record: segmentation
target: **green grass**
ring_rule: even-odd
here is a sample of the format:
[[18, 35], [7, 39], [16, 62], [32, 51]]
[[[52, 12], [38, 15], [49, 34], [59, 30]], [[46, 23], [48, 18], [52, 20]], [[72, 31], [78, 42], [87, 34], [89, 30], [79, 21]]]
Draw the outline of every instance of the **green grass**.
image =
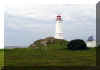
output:
[[4, 64], [4, 51], [2, 50], [0, 50], [0, 70], [1, 70], [1, 68]]
[[[36, 48], [19, 48], [7, 50], [5, 50], [5, 66], [96, 66], [96, 50], [95, 48], [86, 50], [74, 51], [66, 49], [64, 46], [56, 45], [49, 45], [48, 47]], [[0, 51], [0, 64], [2, 67], [3, 63], [3, 51]]]

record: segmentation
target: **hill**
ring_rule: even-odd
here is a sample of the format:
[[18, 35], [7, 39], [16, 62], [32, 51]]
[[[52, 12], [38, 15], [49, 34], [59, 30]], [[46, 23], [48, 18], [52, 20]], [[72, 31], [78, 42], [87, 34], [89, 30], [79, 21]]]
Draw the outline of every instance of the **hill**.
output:
[[50, 44], [55, 45], [66, 46], [68, 42], [68, 41], [60, 39], [56, 39], [53, 37], [46, 37], [48, 38], [41, 39], [36, 41], [29, 46], [31, 47], [35, 48], [34, 47], [47, 46], [52, 45]]

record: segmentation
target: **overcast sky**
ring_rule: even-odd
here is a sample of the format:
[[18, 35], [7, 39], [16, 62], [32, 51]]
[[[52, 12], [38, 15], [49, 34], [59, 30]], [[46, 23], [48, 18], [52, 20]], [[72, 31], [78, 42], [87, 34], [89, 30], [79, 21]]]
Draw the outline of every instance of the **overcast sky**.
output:
[[[34, 3], [32, 0], [18, 0], [14, 1], [12, 0], [6, 4], [5, 19], [5, 45], [8, 46], [13, 46], [11, 45], [18, 46], [27, 46], [33, 42], [34, 41], [38, 39], [44, 38], [50, 36], [54, 36], [55, 34], [55, 30], [56, 18], [57, 14], [61, 14], [61, 17], [62, 15], [64, 21], [63, 24], [64, 25], [63, 27], [65, 35], [65, 39], [67, 40], [78, 39], [88, 40], [86, 39], [91, 35], [93, 35], [95, 39], [96, 35], [96, 2], [98, 1], [94, 0], [75, 0], [70, 0], [65, 3], [64, 2], [60, 2], [61, 0], [50, 0], [50, 2], [46, 3], [45, 1], [47, 0], [44, 0], [45, 3], [35, 4]], [[39, 1], [35, 2], [37, 3]], [[57, 1], [56, 5], [55, 3]]]

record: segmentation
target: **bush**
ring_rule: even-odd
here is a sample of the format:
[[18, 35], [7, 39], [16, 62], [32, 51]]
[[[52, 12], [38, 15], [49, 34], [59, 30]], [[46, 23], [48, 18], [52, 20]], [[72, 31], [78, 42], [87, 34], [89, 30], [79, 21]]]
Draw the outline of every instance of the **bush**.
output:
[[80, 50], [87, 49], [87, 45], [86, 44], [83, 40], [79, 39], [75, 39], [77, 40], [73, 40], [69, 42], [67, 46], [68, 46], [68, 49], [75, 50]]

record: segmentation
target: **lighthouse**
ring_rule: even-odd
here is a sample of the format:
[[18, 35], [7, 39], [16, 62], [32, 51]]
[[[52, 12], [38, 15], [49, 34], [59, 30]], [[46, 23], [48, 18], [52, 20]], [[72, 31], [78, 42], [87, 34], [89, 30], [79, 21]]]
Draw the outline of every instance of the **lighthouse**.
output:
[[63, 21], [61, 16], [59, 14], [56, 18], [56, 33], [55, 38], [58, 39], [64, 39], [64, 35], [63, 28]]

